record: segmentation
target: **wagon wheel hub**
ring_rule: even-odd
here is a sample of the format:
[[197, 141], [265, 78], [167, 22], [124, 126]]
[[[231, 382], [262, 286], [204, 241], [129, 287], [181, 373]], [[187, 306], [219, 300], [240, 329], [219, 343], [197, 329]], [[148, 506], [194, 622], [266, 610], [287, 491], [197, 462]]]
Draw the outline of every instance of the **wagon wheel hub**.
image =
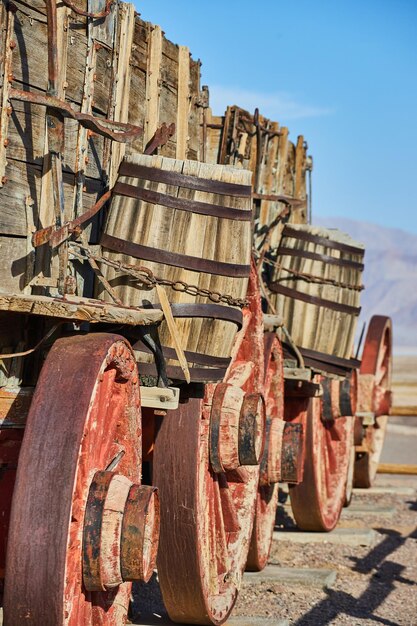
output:
[[213, 392], [210, 419], [210, 435], [209, 442], [211, 466], [214, 472], [219, 473], [230, 470], [234, 470], [243, 465], [249, 465], [254, 466], [259, 464], [264, 447], [265, 433], [265, 403], [262, 395], [258, 393], [246, 393], [239, 387], [224, 383], [219, 383]]
[[95, 474], [89, 490], [84, 524], [83, 543], [83, 579], [85, 587], [88, 591], [102, 591], [111, 589], [127, 581], [141, 580], [147, 582], [151, 576], [156, 564], [156, 549], [159, 533], [159, 502], [156, 488], [135, 484], [123, 475], [108, 471], [102, 471]]

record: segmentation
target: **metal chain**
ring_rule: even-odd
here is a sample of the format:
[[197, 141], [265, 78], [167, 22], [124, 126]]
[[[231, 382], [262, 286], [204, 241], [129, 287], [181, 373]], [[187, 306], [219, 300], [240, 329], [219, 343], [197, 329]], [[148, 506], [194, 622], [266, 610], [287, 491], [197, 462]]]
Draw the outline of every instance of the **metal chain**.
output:
[[294, 276], [305, 280], [309, 282], [320, 284], [327, 284], [338, 287], [345, 288], [355, 291], [362, 291], [365, 287], [362, 285], [355, 285], [347, 283], [342, 282], [335, 279], [318, 277], [307, 273], [302, 272], [287, 268], [278, 263], [264, 257], [263, 262], [274, 267], [280, 270], [284, 271]]
[[[142, 285], [150, 289], [155, 288], [156, 284], [171, 287], [174, 291], [186, 293], [193, 296], [202, 296], [207, 298], [216, 303], [221, 303], [242, 308], [247, 307], [249, 303], [247, 299], [235, 298], [229, 295], [203, 288], [195, 285], [191, 285], [184, 281], [179, 280], [175, 281], [156, 277], [150, 269], [144, 266], [125, 264], [119, 261], [114, 261], [92, 253], [89, 247], [83, 245], [77, 242], [71, 242], [71, 253], [80, 260], [92, 260], [98, 263], [106, 265], [121, 273], [132, 277]], [[74, 251], [74, 247], [78, 248], [84, 254], [80, 254]]]

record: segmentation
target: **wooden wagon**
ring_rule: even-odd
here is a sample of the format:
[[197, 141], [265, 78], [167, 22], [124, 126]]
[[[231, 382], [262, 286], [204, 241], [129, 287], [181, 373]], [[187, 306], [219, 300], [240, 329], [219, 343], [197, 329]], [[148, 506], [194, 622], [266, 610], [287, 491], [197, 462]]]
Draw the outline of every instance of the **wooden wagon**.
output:
[[200, 88], [200, 62], [192, 59], [187, 48], [168, 42], [160, 28], [143, 21], [130, 5], [114, 0], [19, 0], [1, 3], [0, 222], [0, 567], [5, 625], [118, 625], [126, 622], [132, 581], [148, 581], [157, 565], [164, 601], [171, 618], [182, 623], [223, 624], [234, 606], [244, 569], [261, 569], [267, 563], [280, 482], [288, 482], [297, 524], [309, 530], [332, 530], [354, 482], [369, 487], [375, 473], [390, 405], [391, 325], [387, 318], [373, 317], [365, 340], [362, 361], [350, 357], [357, 311], [363, 248], [310, 228], [308, 180], [313, 165], [302, 136], [291, 144], [286, 127], [231, 105], [222, 118], [211, 115], [208, 88]]

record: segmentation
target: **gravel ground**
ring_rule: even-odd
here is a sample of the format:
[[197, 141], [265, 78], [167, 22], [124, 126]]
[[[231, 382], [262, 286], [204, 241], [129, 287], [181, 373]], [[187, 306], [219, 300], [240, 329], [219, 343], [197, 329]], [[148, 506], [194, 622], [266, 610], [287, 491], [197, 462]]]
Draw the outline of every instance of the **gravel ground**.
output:
[[[374, 528], [378, 533], [377, 543], [372, 547], [354, 547], [325, 543], [297, 544], [289, 542], [274, 542], [269, 562], [285, 567], [333, 569], [337, 572], [337, 581], [328, 589], [281, 583], [251, 583], [243, 586], [232, 616], [257, 616], [267, 618], [273, 626], [281, 619], [286, 619], [291, 626], [323, 626], [329, 624], [340, 626], [374, 626], [379, 623], [388, 626], [417, 626], [417, 497], [394, 494], [355, 494], [353, 500], [357, 507], [362, 503], [394, 508], [395, 512], [389, 516], [366, 514], [343, 516], [339, 526], [345, 528]], [[149, 585], [136, 587], [132, 621], [137, 624], [146, 623], [140, 616], [153, 614], [165, 616], [162, 599], [157, 581], [155, 576]], [[399, 485], [412, 487], [417, 494], [417, 477], [399, 477], [377, 476], [376, 486]], [[289, 507], [280, 505], [277, 514], [277, 530], [295, 527]]]
[[[378, 543], [373, 547], [352, 547], [326, 543], [301, 545], [288, 542], [274, 542], [270, 561], [285, 567], [326, 568], [337, 570], [337, 580], [331, 589], [322, 590], [311, 587], [281, 584], [255, 585], [243, 588], [233, 615], [257, 615], [272, 618], [286, 618], [292, 626], [321, 626], [327, 624], [343, 626], [384, 624], [388, 626], [417, 626], [417, 543], [416, 498], [389, 494], [359, 496], [355, 494], [353, 502], [358, 506], [361, 502], [396, 508], [393, 517], [363, 514], [357, 517], [342, 518], [339, 527], [374, 528], [378, 533]], [[281, 528], [292, 527], [294, 523], [287, 508], [280, 507], [276, 521]], [[399, 482], [417, 488], [417, 478], [411, 481], [406, 478]], [[379, 476], [376, 485], [388, 484], [387, 477]]]

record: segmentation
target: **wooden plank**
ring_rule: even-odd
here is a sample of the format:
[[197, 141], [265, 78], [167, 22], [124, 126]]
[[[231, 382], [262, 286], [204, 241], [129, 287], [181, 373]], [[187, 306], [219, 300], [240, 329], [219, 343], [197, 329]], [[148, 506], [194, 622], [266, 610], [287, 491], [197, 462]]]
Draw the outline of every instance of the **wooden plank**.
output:
[[160, 92], [160, 76], [162, 57], [162, 32], [160, 26], [155, 26], [150, 30], [147, 74], [146, 91], [146, 104], [144, 136], [144, 145], [146, 145], [156, 132], [159, 120]]
[[[27, 202], [29, 197], [32, 203], [32, 216], [31, 223], [39, 224], [40, 191], [41, 187], [42, 171], [40, 166], [12, 159], [9, 156], [7, 171], [8, 182], [3, 187], [1, 191], [0, 233], [9, 235], [26, 236], [28, 231], [27, 214]], [[101, 188], [101, 181], [86, 177], [83, 198], [84, 210], [90, 208], [96, 201]], [[70, 205], [73, 199], [73, 190], [74, 178], [73, 174], [64, 172], [64, 186], [65, 202]], [[54, 224], [54, 217], [50, 221], [42, 224], [43, 228]]]
[[[30, 387], [23, 387], [16, 390], [10, 391], [4, 389], [0, 389], [0, 428], [23, 428], [25, 425], [34, 391], [34, 388]], [[0, 356], [0, 363], [1, 361], [1, 354]]]
[[400, 406], [393, 406], [390, 412], [391, 415], [399, 416], [412, 417], [416, 417], [417, 415], [417, 406], [402, 406], [398, 405]]
[[1, 23], [2, 37], [2, 62], [1, 66], [2, 72], [1, 106], [0, 115], [0, 189], [5, 181], [6, 166], [7, 164], [6, 155], [6, 151], [9, 121], [10, 117], [9, 112], [9, 103], [8, 99], [12, 73], [12, 57], [13, 53], [12, 40], [14, 28], [15, 16], [13, 10], [7, 10], [3, 3], [0, 15], [2, 22], [6, 22], [5, 27]]
[[190, 108], [190, 56], [188, 47], [183, 46], [179, 46], [178, 53], [178, 97], [176, 127], [177, 140], [176, 151], [176, 158], [184, 160], [187, 156], [188, 148], [189, 133], [188, 124]]
[[[122, 122], [127, 122], [129, 115], [130, 88], [131, 78], [131, 69], [129, 61], [132, 47], [135, 21], [135, 11], [133, 5], [124, 3], [120, 6], [119, 17], [119, 25], [117, 51], [117, 78], [114, 99], [114, 109], [112, 112], [112, 119]], [[110, 188], [115, 184], [120, 163], [126, 151], [126, 145], [113, 142], [111, 148], [110, 179]]]
[[201, 64], [199, 60], [196, 61], [190, 58], [190, 104], [188, 124], [188, 141], [187, 158], [191, 160], [203, 160], [203, 156], [201, 148], [202, 126], [203, 116], [205, 109], [208, 105], [205, 98], [206, 91], [200, 90], [200, 72]]
[[163, 319], [163, 314], [161, 310], [119, 307], [95, 300], [79, 298], [72, 296], [65, 298], [51, 298], [44, 296], [38, 296], [7, 294], [0, 294], [0, 311], [5, 311], [72, 320], [86, 321], [92, 323], [103, 323], [137, 325], [147, 325], [156, 323]]
[[[179, 404], [179, 398], [180, 392], [179, 388], [172, 387], [166, 388], [140, 386], [141, 404], [142, 407], [147, 407], [168, 410], [177, 409]], [[137, 353], [139, 358], [140, 353]]]
[[0, 292], [18, 292], [24, 289], [26, 283], [27, 261], [27, 255], [26, 238], [6, 237], [0, 235], [0, 273], [1, 279], [0, 288]]
[[377, 473], [382, 474], [410, 475], [417, 475], [417, 465], [407, 464], [398, 464], [380, 463], [378, 466]]

